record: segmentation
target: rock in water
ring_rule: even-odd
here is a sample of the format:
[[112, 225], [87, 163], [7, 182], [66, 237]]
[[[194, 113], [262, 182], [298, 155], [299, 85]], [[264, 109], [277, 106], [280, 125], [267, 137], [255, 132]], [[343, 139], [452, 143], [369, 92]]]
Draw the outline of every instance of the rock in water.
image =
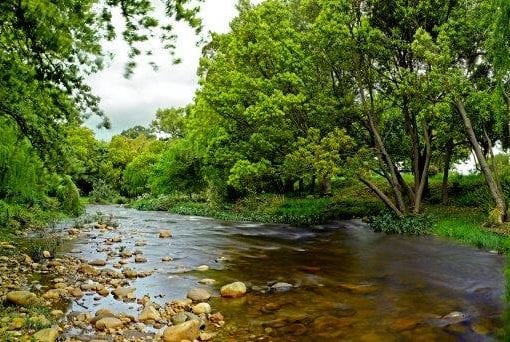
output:
[[187, 298], [197, 302], [207, 301], [211, 296], [211, 295], [207, 290], [200, 288], [196, 288], [189, 290], [187, 294]]
[[270, 287], [270, 291], [273, 292], [286, 292], [292, 289], [293, 287], [293, 285], [288, 283], [282, 282], [278, 282], [276, 283]]
[[245, 284], [241, 282], [235, 282], [230, 284], [229, 284], [222, 287], [221, 288], [220, 292], [222, 297], [229, 298], [233, 298], [240, 297], [246, 294], [247, 289]]
[[35, 294], [28, 291], [12, 291], [7, 294], [6, 299], [7, 302], [14, 304], [18, 306], [26, 307], [31, 305], [34, 304], [37, 299], [37, 297]]
[[58, 336], [58, 330], [55, 328], [46, 328], [48, 329], [44, 329], [37, 332], [33, 335], [33, 340], [37, 342], [55, 342]]
[[172, 234], [170, 230], [161, 230], [159, 233], [159, 238], [168, 238], [172, 237]]
[[157, 321], [161, 319], [161, 317], [159, 313], [153, 306], [149, 305], [143, 309], [138, 318], [138, 320], [142, 322], [147, 321]]
[[200, 323], [195, 320], [191, 320], [174, 326], [169, 327], [164, 331], [163, 336], [163, 340], [166, 342], [179, 342], [183, 340], [187, 340], [192, 341], [198, 338], [200, 333], [199, 327]]
[[207, 303], [200, 303], [192, 307], [193, 314], [194, 313], [198, 315], [203, 314], [207, 314], [211, 313], [211, 306]]
[[104, 317], [106, 318], [102, 318], [95, 323], [95, 325], [96, 329], [101, 330], [114, 329], [123, 326], [123, 322], [119, 319], [115, 317]]
[[89, 261], [89, 265], [96, 266], [104, 266], [106, 265], [106, 261], [101, 259], [98, 259], [94, 260], [90, 262]]

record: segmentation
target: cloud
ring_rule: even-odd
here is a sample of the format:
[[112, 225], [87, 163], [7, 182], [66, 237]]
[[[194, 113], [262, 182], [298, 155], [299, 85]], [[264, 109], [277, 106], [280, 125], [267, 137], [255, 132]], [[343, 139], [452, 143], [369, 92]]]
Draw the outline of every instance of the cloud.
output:
[[[143, 56], [137, 59], [138, 65], [133, 76], [129, 79], [123, 78], [124, 66], [127, 60], [128, 49], [125, 43], [120, 38], [105, 44], [104, 49], [114, 54], [114, 58], [105, 69], [89, 78], [89, 83], [94, 93], [102, 98], [101, 106], [112, 122], [112, 130], [96, 129], [97, 118], [92, 118], [85, 123], [88, 127], [94, 128], [99, 139], [108, 139], [113, 135], [135, 125], [148, 125], [152, 120], [157, 109], [176, 106], [183, 106], [191, 102], [198, 84], [196, 73], [201, 52], [201, 48], [196, 45], [198, 38], [191, 29], [182, 23], [175, 23], [175, 32], [178, 34], [176, 56], [182, 58], [182, 63], [173, 66], [170, 55], [153, 41], [151, 45], [153, 56]], [[237, 13], [235, 6], [238, 0], [206, 0], [202, 5], [201, 15], [206, 32], [227, 32], [229, 28], [229, 22]], [[159, 70], [155, 73], [147, 63], [154, 60], [159, 66]], [[115, 14], [114, 19], [115, 25], [122, 26], [122, 20], [119, 14]]]

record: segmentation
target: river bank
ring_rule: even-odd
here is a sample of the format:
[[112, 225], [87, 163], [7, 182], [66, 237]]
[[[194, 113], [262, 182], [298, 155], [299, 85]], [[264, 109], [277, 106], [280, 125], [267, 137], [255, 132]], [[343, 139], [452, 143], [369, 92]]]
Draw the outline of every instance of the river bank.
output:
[[[103, 223], [86, 224], [78, 230], [66, 228], [65, 233], [69, 240], [62, 244], [57, 254], [34, 265], [25, 264], [24, 270], [32, 269], [47, 274], [36, 283], [27, 278], [8, 290], [29, 290], [48, 303], [45, 316], [50, 318], [53, 310], [60, 310], [66, 315], [49, 322], [58, 326], [57, 331], [69, 341], [88, 341], [91, 337], [124, 340], [160, 336], [180, 319], [202, 322], [208, 326], [201, 338], [222, 341], [235, 339], [269, 341], [305, 341], [319, 337], [325, 341], [345, 338], [370, 340], [382, 336], [388, 340], [421, 336], [430, 340], [455, 336], [488, 340], [497, 335], [501, 325], [503, 285], [503, 258], [498, 255], [452, 244], [430, 237], [414, 237], [390, 236], [371, 232], [361, 221], [348, 221], [310, 227], [227, 222], [192, 216], [181, 216], [158, 212], [141, 212], [117, 206], [91, 206], [88, 213], [102, 212], [113, 219]], [[221, 287], [239, 281], [246, 285], [248, 293], [236, 299], [221, 298]], [[17, 316], [29, 321], [37, 312], [10, 306], [8, 327]], [[21, 329], [13, 331], [15, 335], [32, 334], [39, 326], [24, 323]], [[102, 331], [101, 317], [119, 325], [111, 331]], [[170, 230], [172, 237], [160, 238], [160, 232]], [[158, 318], [148, 323], [143, 319], [145, 314]], [[196, 334], [194, 323], [187, 323]]]

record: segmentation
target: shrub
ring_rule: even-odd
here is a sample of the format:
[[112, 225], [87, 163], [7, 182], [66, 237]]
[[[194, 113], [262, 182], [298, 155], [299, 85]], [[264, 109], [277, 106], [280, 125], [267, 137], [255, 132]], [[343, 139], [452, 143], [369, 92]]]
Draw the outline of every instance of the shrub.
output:
[[62, 183], [57, 190], [57, 197], [59, 201], [61, 210], [65, 213], [69, 215], [75, 216], [79, 216], [83, 211], [83, 207], [80, 200], [80, 195], [78, 189], [72, 180], [69, 176], [65, 176], [62, 181]]
[[375, 232], [383, 232], [387, 234], [396, 234], [419, 235], [425, 235], [430, 233], [432, 226], [432, 219], [427, 215], [408, 215], [401, 218], [398, 217], [392, 213], [388, 212], [383, 212], [383, 213], [370, 218], [370, 225]]
[[104, 204], [114, 203], [119, 198], [119, 194], [115, 191], [111, 185], [106, 183], [104, 180], [101, 179], [94, 182], [93, 186], [93, 190], [89, 193], [89, 200], [91, 203]]

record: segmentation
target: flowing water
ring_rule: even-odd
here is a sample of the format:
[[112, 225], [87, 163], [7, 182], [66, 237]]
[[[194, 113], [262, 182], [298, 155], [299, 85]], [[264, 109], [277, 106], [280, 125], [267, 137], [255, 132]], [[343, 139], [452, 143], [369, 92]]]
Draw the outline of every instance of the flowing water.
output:
[[[224, 315], [226, 324], [217, 337], [218, 341], [418, 341], [456, 340], [473, 341], [494, 340], [503, 308], [503, 273], [504, 261], [502, 256], [431, 237], [390, 236], [372, 232], [361, 220], [345, 221], [310, 227], [224, 222], [201, 217], [181, 216], [160, 212], [143, 212], [116, 206], [89, 206], [88, 211], [113, 215], [119, 224], [118, 230], [108, 232], [91, 231], [80, 236], [67, 252], [85, 260], [107, 259], [106, 253], [98, 252], [107, 238], [121, 236], [123, 240], [117, 247], [133, 250], [141, 249], [148, 263], [126, 265], [136, 270], [155, 270], [152, 276], [131, 281], [138, 298], [148, 293], [160, 305], [172, 299], [184, 298], [188, 290], [194, 287], [205, 287], [217, 296], [210, 301], [212, 307]], [[136, 315], [139, 305], [120, 302], [110, 296], [98, 301], [87, 295], [79, 304], [71, 304], [70, 310], [80, 311], [107, 308]], [[244, 281], [251, 290], [240, 299], [221, 299], [218, 295], [220, 286], [233, 281]], [[285, 282], [294, 286], [278, 292], [267, 290], [274, 282]], [[160, 229], [169, 229], [174, 233], [172, 239], [158, 239]], [[197, 280], [210, 277], [218, 281], [213, 285], [198, 285]], [[200, 272], [195, 270], [198, 265], [209, 265], [209, 270]], [[141, 240], [146, 241], [146, 246], [136, 247], [135, 243]], [[171, 262], [160, 261], [166, 255], [173, 257]], [[110, 267], [118, 258], [108, 260]]]

